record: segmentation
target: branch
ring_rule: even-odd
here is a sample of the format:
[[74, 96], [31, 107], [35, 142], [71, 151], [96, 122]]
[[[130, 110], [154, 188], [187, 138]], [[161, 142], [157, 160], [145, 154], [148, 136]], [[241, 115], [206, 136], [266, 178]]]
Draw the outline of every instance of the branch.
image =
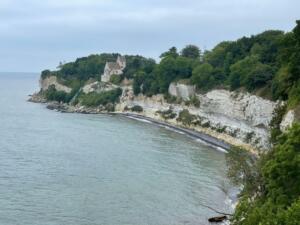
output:
[[233, 214], [232, 214], [221, 212], [209, 206], [199, 203], [200, 205], [205, 207], [219, 214], [230, 216], [233, 216]]

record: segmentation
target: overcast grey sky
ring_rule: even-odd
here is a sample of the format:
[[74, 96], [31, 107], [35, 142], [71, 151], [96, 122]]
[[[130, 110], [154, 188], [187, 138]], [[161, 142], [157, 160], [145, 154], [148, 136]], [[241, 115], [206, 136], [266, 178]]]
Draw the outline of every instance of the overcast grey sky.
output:
[[195, 44], [203, 48], [210, 49], [219, 42], [225, 40], [234, 40], [244, 35], [248, 36], [269, 29], [280, 29], [289, 32], [295, 25], [295, 20], [300, 18], [300, 0], [0, 0], [0, 71], [29, 71], [38, 72], [46, 68], [53, 69], [58, 65], [59, 61], [71, 61], [78, 57], [96, 53], [109, 52], [117, 52], [129, 54], [139, 54], [157, 59], [161, 52], [173, 46], [180, 48], [188, 44]]

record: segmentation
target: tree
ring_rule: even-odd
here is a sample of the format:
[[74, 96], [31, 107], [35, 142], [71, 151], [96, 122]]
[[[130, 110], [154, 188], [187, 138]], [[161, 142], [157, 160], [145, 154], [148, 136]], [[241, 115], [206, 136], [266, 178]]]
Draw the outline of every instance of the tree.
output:
[[293, 31], [295, 42], [295, 46], [294, 50], [291, 55], [290, 60], [290, 66], [289, 64], [291, 74], [293, 75], [291, 78], [291, 79], [296, 80], [298, 80], [300, 76], [300, 20], [297, 20], [296, 22], [297, 24]]
[[300, 87], [300, 26], [300, 22], [298, 19], [296, 27], [295, 27], [292, 32], [286, 34], [282, 39], [280, 43], [281, 47], [278, 56], [279, 62], [281, 66], [272, 82], [272, 89], [273, 99], [279, 99], [288, 100], [289, 107], [295, 107], [300, 101], [299, 93]]
[[231, 66], [230, 69], [229, 83], [232, 90], [234, 90], [240, 87], [246, 87], [247, 91], [252, 91], [261, 87], [267, 83], [268, 81], [272, 80], [274, 72], [271, 66], [264, 64], [261, 63], [257, 55], [253, 55], [245, 58], [239, 61]]
[[43, 72], [42, 70], [41, 77], [44, 79], [49, 76], [51, 75], [51, 71], [49, 70], [44, 70]]
[[146, 73], [142, 71], [140, 71], [136, 73], [134, 78], [133, 85], [133, 90], [135, 95], [138, 95], [141, 91], [141, 87], [143, 83], [143, 82], [145, 79]]
[[163, 59], [157, 67], [155, 72], [157, 75], [158, 82], [161, 94], [162, 93], [167, 93], [170, 84], [177, 76], [176, 63], [176, 59], [175, 59], [172, 57], [167, 57]]
[[190, 78], [192, 76], [192, 72], [194, 65], [194, 60], [192, 59], [180, 56], [181, 57], [177, 57], [175, 63], [176, 74], [176, 78], [181, 79]]
[[[214, 67], [223, 67], [225, 62], [225, 58], [227, 57], [227, 62], [229, 62], [230, 56], [232, 59], [232, 53], [230, 52], [228, 52], [228, 46], [232, 43], [230, 42], [222, 42], [216, 46], [211, 50], [213, 51], [206, 52], [206, 54], [204, 56], [204, 61], [209, 63]], [[228, 57], [226, 56], [229, 54], [230, 54]]]
[[177, 51], [177, 48], [175, 47], [170, 48], [167, 52], [162, 53], [160, 56], [160, 58], [170, 57], [177, 58], [179, 55]]
[[206, 63], [203, 64], [198, 66], [194, 68], [191, 79], [192, 84], [195, 84], [199, 89], [206, 90], [210, 89], [215, 83], [215, 80], [213, 74], [213, 68], [210, 64]]
[[197, 46], [193, 45], [187, 45], [186, 47], [182, 49], [181, 54], [181, 56], [193, 59], [200, 59], [200, 50]]
[[300, 124], [295, 124], [286, 134], [282, 135], [279, 139], [279, 143], [269, 155], [267, 160], [262, 170], [265, 181], [267, 192], [267, 196], [271, 198], [279, 204], [289, 204], [299, 198], [300, 194], [300, 137]]
[[272, 80], [274, 74], [273, 70], [271, 66], [259, 63], [258, 63], [249, 73], [245, 79], [242, 83], [246, 88], [248, 91], [252, 91], [263, 86], [267, 84], [268, 81]]
[[[256, 164], [257, 172], [259, 176], [250, 182], [245, 182], [242, 179], [242, 184], [244, 187], [232, 221], [232, 225], [250, 225], [257, 224], [280, 225], [300, 225], [300, 149], [300, 124], [294, 124], [292, 128], [290, 128], [288, 132], [278, 137], [279, 141], [273, 149], [259, 159]], [[252, 189], [248, 187], [256, 187], [257, 180], [260, 188], [256, 190], [256, 194], [253, 194]], [[253, 170], [253, 165], [252, 168], [242, 167], [247, 170]], [[246, 176], [250, 172], [245, 172]], [[249, 177], [253, 177], [251, 172]]]

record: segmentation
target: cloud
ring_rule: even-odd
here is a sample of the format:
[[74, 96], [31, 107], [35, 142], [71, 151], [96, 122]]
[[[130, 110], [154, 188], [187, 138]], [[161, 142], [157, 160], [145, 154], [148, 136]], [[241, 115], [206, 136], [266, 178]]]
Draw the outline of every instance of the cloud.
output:
[[275, 1], [267, 0], [145, 0], [47, 0], [43, 1], [37, 0], [0, 0], [0, 57], [5, 57], [5, 63], [0, 62], [1, 70], [13, 70], [17, 62], [26, 71], [42, 69], [46, 66], [51, 68], [55, 67], [60, 60], [71, 60], [77, 57], [92, 53], [99, 53], [103, 51], [113, 52], [134, 53], [142, 54], [147, 56], [156, 57], [163, 51], [174, 45], [181, 47], [190, 43], [196, 44], [203, 48], [210, 48], [222, 40], [232, 40], [244, 35], [248, 35], [260, 32], [266, 29], [278, 29], [289, 30], [294, 26], [294, 22], [297, 18], [300, 5], [298, 0]]

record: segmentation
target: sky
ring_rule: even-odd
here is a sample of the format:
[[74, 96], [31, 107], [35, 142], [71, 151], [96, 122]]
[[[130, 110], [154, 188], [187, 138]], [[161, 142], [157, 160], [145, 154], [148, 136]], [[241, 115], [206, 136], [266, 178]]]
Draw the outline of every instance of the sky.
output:
[[209, 50], [223, 40], [235, 40], [241, 37], [259, 33], [269, 29], [277, 29], [289, 31], [295, 26], [295, 20], [300, 19], [300, 0], [294, 0], [0, 0], [0, 71], [11, 72], [39, 72], [45, 69], [55, 69], [60, 61], [68, 62], [84, 56], [106, 52], [110, 53], [137, 54], [158, 59], [160, 54], [175, 45], [179, 50], [188, 44], [198, 45], [201, 49]]

